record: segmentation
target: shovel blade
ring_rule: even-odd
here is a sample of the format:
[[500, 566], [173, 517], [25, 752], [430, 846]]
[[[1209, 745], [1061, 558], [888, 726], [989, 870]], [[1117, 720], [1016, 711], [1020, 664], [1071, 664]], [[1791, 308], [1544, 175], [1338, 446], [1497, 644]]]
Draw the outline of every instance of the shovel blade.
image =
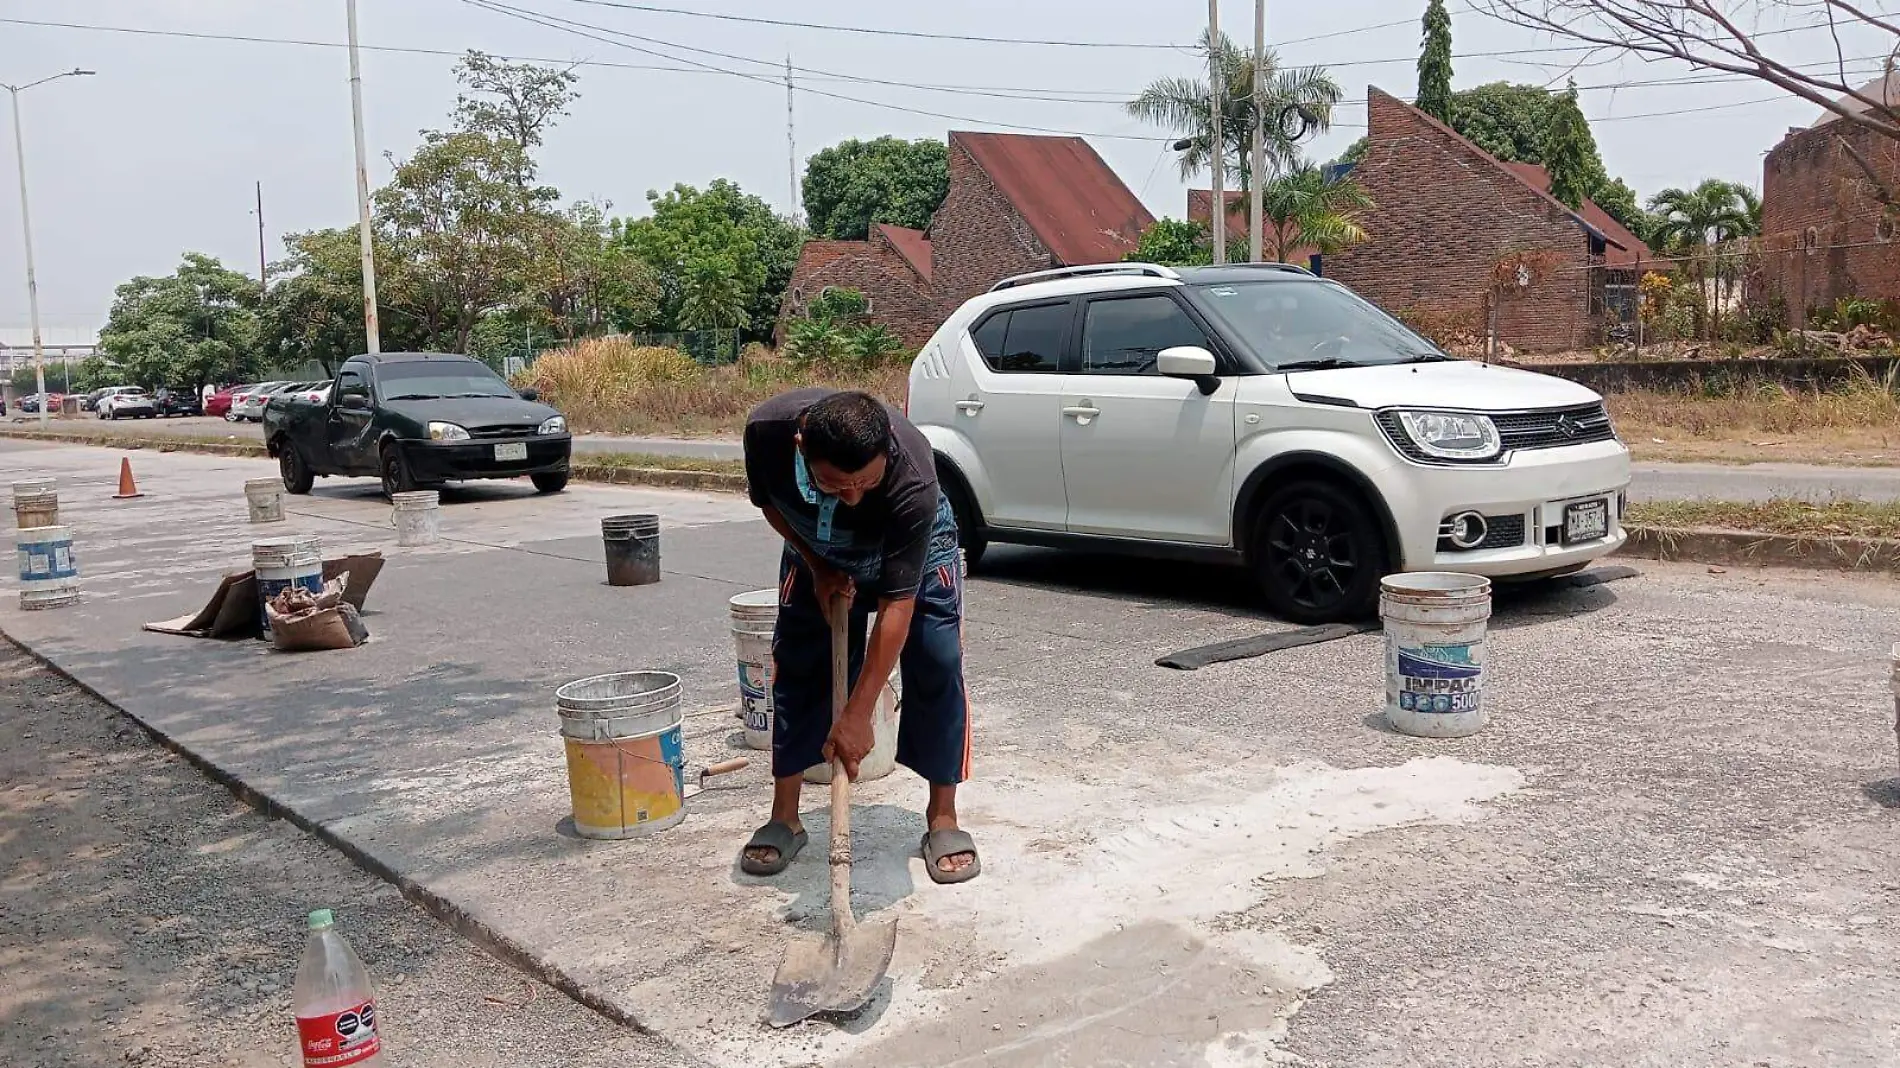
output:
[[774, 978], [768, 1018], [771, 1025], [781, 1029], [821, 1013], [852, 1013], [867, 1003], [886, 974], [894, 953], [897, 921], [894, 917], [855, 925], [847, 933], [832, 932], [822, 937], [794, 938]]

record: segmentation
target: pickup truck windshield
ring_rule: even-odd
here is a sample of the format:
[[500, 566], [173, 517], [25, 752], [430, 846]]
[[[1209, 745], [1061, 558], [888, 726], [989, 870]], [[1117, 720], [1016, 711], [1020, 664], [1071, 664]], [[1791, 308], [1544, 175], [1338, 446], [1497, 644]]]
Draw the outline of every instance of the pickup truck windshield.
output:
[[456, 362], [418, 361], [409, 363], [391, 363], [378, 367], [377, 374], [385, 399], [434, 399], [456, 397], [481, 397], [518, 398], [517, 394], [495, 374], [481, 365]]
[[1446, 359], [1436, 347], [1379, 309], [1340, 286], [1321, 282], [1272, 281], [1194, 286], [1187, 293], [1200, 308], [1227, 327], [1231, 338], [1251, 348], [1261, 363], [1274, 370], [1293, 370], [1373, 366]]

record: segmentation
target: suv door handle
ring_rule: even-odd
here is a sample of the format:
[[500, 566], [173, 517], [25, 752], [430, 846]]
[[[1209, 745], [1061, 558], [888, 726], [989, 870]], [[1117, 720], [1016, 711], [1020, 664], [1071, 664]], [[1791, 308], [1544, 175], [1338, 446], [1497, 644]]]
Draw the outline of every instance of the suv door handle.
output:
[[967, 414], [973, 415], [981, 411], [985, 406], [984, 401], [973, 399], [958, 401], [955, 406], [960, 410]]
[[1092, 418], [1100, 414], [1100, 409], [1085, 404], [1083, 405], [1064, 407], [1061, 412], [1065, 415], [1083, 419]]

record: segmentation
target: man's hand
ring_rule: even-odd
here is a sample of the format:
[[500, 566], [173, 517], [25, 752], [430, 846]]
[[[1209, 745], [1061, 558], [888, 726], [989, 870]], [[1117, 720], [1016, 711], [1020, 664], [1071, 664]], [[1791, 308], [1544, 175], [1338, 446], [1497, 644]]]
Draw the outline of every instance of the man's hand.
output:
[[848, 573], [820, 561], [812, 560], [807, 565], [813, 576], [815, 596], [822, 611], [829, 620], [833, 603], [839, 598], [844, 598], [844, 604], [848, 607], [855, 596], [855, 582]]
[[835, 722], [823, 750], [826, 761], [838, 760], [843, 763], [847, 777], [854, 781], [858, 778], [860, 763], [870, 752], [874, 745], [873, 717], [869, 714], [858, 714], [848, 705], [845, 713]]

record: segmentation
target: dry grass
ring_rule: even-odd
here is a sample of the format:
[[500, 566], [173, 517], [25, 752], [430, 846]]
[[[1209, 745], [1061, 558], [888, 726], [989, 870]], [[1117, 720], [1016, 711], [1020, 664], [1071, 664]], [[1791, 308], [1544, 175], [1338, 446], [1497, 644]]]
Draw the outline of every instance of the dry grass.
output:
[[575, 430], [583, 432], [700, 436], [737, 434], [750, 410], [765, 399], [790, 389], [816, 385], [863, 389], [900, 403], [906, 388], [908, 365], [886, 365], [858, 374], [777, 358], [761, 347], [751, 346], [736, 364], [706, 369], [676, 350], [640, 347], [620, 339], [589, 340], [540, 357], [519, 384], [536, 386], [547, 402], [563, 410]]
[[632, 468], [729, 474], [744, 474], [743, 461], [636, 453], [575, 453], [573, 462], [580, 465], [595, 465], [614, 468]]
[[1826, 391], [1799, 390], [1772, 383], [1757, 383], [1730, 391], [1634, 392], [1611, 395], [1607, 400], [1620, 432], [1640, 459], [1747, 463], [1773, 461], [1879, 466], [1900, 465], [1900, 390], [1894, 380], [1878, 380], [1864, 374], [1840, 388]]
[[1843, 499], [1817, 503], [1788, 499], [1777, 499], [1764, 502], [1687, 501], [1631, 503], [1627, 523], [1676, 528], [1710, 528], [1807, 537], [1900, 538], [1900, 502], [1871, 502], [1855, 499]]

